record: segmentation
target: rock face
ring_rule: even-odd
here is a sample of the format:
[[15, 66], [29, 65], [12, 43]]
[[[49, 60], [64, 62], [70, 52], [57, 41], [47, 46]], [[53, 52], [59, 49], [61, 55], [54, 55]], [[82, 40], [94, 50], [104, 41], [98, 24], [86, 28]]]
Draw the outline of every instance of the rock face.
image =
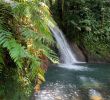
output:
[[73, 51], [75, 52], [77, 60], [82, 62], [86, 62], [86, 58], [80, 48], [79, 50], [79, 46], [78, 48], [77, 44], [74, 43], [70, 43], [70, 45]]
[[98, 57], [95, 55], [88, 54], [88, 62], [91, 63], [110, 63], [110, 58], [109, 57], [103, 58], [105, 57], [102, 58]]
[[82, 62], [95, 63], [110, 63], [110, 58], [108, 57], [103, 58], [99, 57], [98, 57], [95, 55], [89, 53], [82, 47], [78, 47], [77, 44], [73, 43], [70, 43], [70, 47], [71, 46], [73, 51], [75, 52], [77, 60]]

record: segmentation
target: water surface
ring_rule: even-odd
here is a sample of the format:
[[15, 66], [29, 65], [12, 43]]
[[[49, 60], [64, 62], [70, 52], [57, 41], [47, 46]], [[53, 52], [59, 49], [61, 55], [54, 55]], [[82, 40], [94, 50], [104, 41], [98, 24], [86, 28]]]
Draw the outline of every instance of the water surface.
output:
[[78, 64], [70, 65], [66, 64], [54, 65], [50, 66], [46, 74], [46, 82], [42, 86], [41, 93], [40, 91], [39, 95], [36, 95], [36, 100], [110, 100], [110, 64], [88, 64], [84, 63], [86, 64]]

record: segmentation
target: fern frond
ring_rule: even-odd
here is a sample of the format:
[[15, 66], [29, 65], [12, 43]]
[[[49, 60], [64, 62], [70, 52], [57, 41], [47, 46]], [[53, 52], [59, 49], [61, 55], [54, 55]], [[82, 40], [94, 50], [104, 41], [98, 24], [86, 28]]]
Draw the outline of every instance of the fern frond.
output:
[[24, 63], [24, 58], [28, 58], [31, 62], [30, 67], [30, 71], [33, 73], [30, 74], [34, 79], [35, 77], [38, 72], [38, 70], [40, 66], [40, 62], [39, 58], [33, 55], [29, 54], [29, 52], [25, 49], [26, 48], [21, 45], [22, 44], [17, 43], [17, 41], [13, 38], [12, 37], [10, 32], [7, 32], [2, 30], [2, 33], [0, 30], [0, 44], [3, 48], [7, 48], [11, 57], [20, 69], [21, 69], [25, 66]]
[[40, 41], [36, 41], [38, 40], [34, 41], [34, 48], [40, 50], [42, 50], [44, 55], [47, 57], [48, 57], [48, 59], [54, 63], [59, 63], [59, 58], [58, 58], [56, 53], [51, 49], [50, 50], [50, 46], [49, 48], [46, 44], [44, 44]]
[[39, 41], [43, 43], [44, 44], [49, 45], [53, 45], [54, 44], [54, 40], [53, 40], [52, 36], [49, 36], [44, 34], [40, 34], [36, 32], [35, 32], [32, 30], [28, 28], [23, 28], [22, 30], [22, 34], [27, 41], [27, 39], [31, 39], [31, 38], [35, 41]]
[[46, 48], [45, 49], [43, 53], [44, 53], [44, 56], [45, 54], [48, 58], [49, 59], [54, 63], [58, 63], [57, 64], [59, 63], [59, 58], [58, 58], [56, 53], [51, 49], [45, 46], [42, 46]]
[[17, 43], [15, 39], [12, 37], [12, 33], [11, 32], [7, 32], [3, 30], [0, 30], [0, 44], [3, 48], [7, 48], [11, 57], [17, 65], [21, 68], [23, 67], [22, 63], [22, 59], [20, 58], [23, 58], [27, 57], [27, 54], [23, 46], [20, 45], [22, 44]]
[[[58, 63], [59, 61], [59, 60], [56, 54], [53, 50], [48, 47], [47, 42], [47, 41], [54, 42], [52, 41], [51, 41], [47, 38], [44, 37], [40, 34], [36, 34], [38, 33], [31, 31], [33, 30], [23, 29], [25, 30], [21, 33], [26, 37], [27, 41], [29, 39], [33, 39], [33, 44], [34, 42], [33, 46], [34, 44], [34, 49], [37, 50], [42, 49], [44, 51], [44, 55], [48, 57], [53, 63]], [[46, 39], [47, 39], [47, 40], [46, 41]]]

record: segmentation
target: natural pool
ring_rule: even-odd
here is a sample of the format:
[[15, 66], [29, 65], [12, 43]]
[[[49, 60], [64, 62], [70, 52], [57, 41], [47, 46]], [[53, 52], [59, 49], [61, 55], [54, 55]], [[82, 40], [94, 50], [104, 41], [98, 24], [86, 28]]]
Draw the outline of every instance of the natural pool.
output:
[[69, 65], [65, 64], [55, 65], [50, 66], [46, 74], [46, 82], [42, 86], [41, 92], [37, 95], [35, 95], [35, 100], [110, 100], [110, 64], [90, 64], [82, 63], [84, 64], [79, 64]]

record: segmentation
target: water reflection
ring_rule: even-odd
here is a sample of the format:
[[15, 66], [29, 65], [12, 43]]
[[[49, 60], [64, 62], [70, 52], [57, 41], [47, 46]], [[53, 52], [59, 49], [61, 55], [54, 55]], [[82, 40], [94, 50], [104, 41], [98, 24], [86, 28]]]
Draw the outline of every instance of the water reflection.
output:
[[46, 89], [42, 90], [41, 91], [36, 97], [36, 100], [80, 100], [77, 98], [81, 98], [79, 96], [79, 91], [76, 87], [75, 85], [67, 84], [67, 85], [60, 82], [56, 82], [55, 84], [53, 83], [51, 83], [47, 85], [44, 87]]
[[103, 84], [97, 80], [93, 79], [94, 78], [88, 77], [80, 76], [80, 80], [82, 83], [83, 87], [88, 88], [101, 88]]
[[[109, 67], [110, 65], [103, 66], [101, 65], [97, 67], [97, 65], [90, 65], [84, 64], [82, 65], [76, 65], [72, 68], [68, 69], [67, 68], [63, 68], [66, 65], [62, 65], [63, 67], [61, 67], [61, 65], [55, 66], [51, 66], [48, 71], [46, 75], [46, 82], [42, 87], [41, 92], [37, 95], [35, 96], [35, 100], [110, 100], [110, 84], [109, 86], [110, 80], [110, 69]], [[68, 66], [67, 64], [66, 67]]]

